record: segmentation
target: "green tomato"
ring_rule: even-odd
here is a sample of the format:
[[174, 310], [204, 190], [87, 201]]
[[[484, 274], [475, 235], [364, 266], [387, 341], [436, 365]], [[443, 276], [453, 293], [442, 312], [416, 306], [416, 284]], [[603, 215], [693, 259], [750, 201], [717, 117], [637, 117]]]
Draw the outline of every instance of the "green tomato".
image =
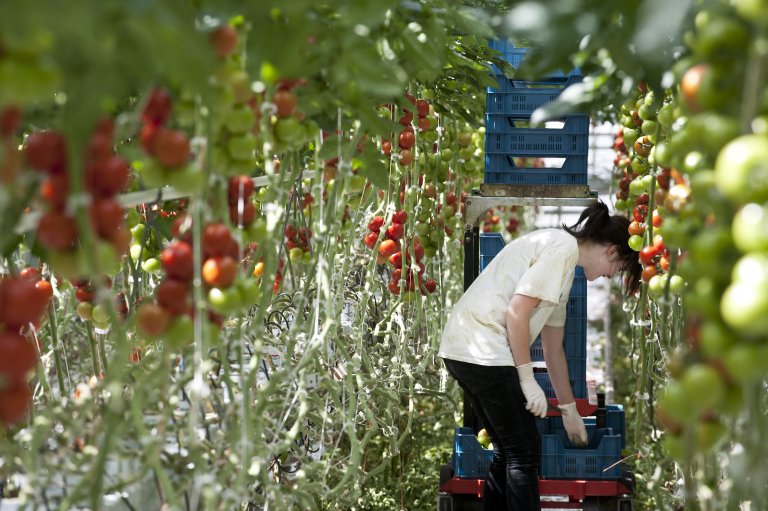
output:
[[648, 282], [648, 291], [651, 297], [655, 298], [659, 298], [663, 295], [666, 282], [662, 275], [657, 274], [651, 277]]
[[674, 107], [670, 104], [666, 102], [659, 110], [657, 114], [657, 120], [663, 127], [667, 129], [671, 127], [674, 121], [674, 112], [673, 114]]
[[720, 152], [715, 162], [715, 176], [716, 182], [721, 191], [730, 199], [741, 202], [765, 202], [768, 198], [768, 135], [743, 135], [726, 144]]
[[95, 326], [100, 327], [104, 327], [109, 326], [110, 322], [110, 318], [105, 306], [98, 304], [92, 307], [91, 314], [91, 318]]
[[159, 260], [154, 257], [150, 257], [143, 262], [141, 266], [143, 270], [148, 273], [155, 274], [159, 274], [162, 270], [162, 266]]
[[684, 373], [680, 382], [684, 391], [692, 401], [692, 405], [699, 411], [713, 410], [718, 406], [724, 397], [726, 389], [725, 384], [718, 371], [711, 366], [701, 363], [697, 363], [687, 368]]
[[254, 157], [257, 145], [257, 138], [251, 133], [246, 133], [241, 135], [230, 137], [227, 143], [227, 147], [230, 157], [235, 160], [252, 160]]
[[686, 284], [684, 279], [679, 275], [674, 275], [669, 278], [669, 284], [670, 292], [674, 294], [681, 294], [685, 289]]
[[79, 318], [84, 321], [89, 321], [93, 319], [93, 315], [92, 314], [94, 306], [89, 302], [79, 302], [76, 308], [76, 312]]
[[298, 262], [303, 260], [304, 255], [304, 251], [299, 247], [294, 247], [290, 249], [289, 254], [289, 259], [293, 262]]
[[145, 161], [140, 170], [139, 174], [142, 180], [148, 187], [155, 188], [160, 188], [165, 186], [167, 180], [166, 171], [161, 165], [157, 164], [153, 159], [149, 161]]
[[639, 137], [639, 134], [637, 130], [633, 128], [624, 128], [623, 133], [623, 137], [624, 143], [627, 148], [632, 148]]
[[628, 243], [629, 247], [633, 249], [634, 251], [638, 252], [642, 249], [643, 245], [643, 237], [639, 235], [633, 235], [629, 237]]
[[726, 369], [731, 377], [737, 382], [742, 384], [756, 381], [763, 378], [768, 370], [768, 365], [765, 354], [761, 353], [761, 349], [755, 344], [740, 343], [725, 353], [723, 361]]
[[163, 336], [167, 346], [172, 349], [179, 349], [191, 344], [194, 338], [194, 324], [192, 318], [185, 314], [181, 314], [172, 318]]
[[244, 306], [249, 306], [258, 303], [261, 294], [259, 284], [255, 279], [245, 278], [237, 280], [236, 285], [241, 297], [241, 301]]
[[191, 165], [187, 165], [181, 168], [170, 170], [166, 172], [167, 180], [167, 184], [180, 192], [191, 195], [195, 195], [203, 191], [205, 178], [203, 172]]
[[[139, 223], [130, 228], [132, 240], [136, 243], [140, 243], [143, 241], [144, 237], [147, 227], [145, 224]], [[134, 211], [136, 210], [131, 210]]]
[[663, 392], [661, 399], [660, 405], [671, 419], [683, 423], [690, 421], [696, 418], [698, 409], [697, 408], [681, 383], [675, 380], [670, 380]]
[[768, 331], [768, 289], [764, 286], [749, 282], [734, 282], [723, 293], [720, 304], [720, 311], [724, 320], [728, 325], [745, 334], [752, 335], [761, 335]]
[[707, 357], [722, 359], [724, 355], [738, 343], [738, 340], [731, 330], [718, 320], [706, 320], [699, 329], [698, 346], [702, 353]]
[[229, 314], [238, 310], [244, 305], [239, 291], [236, 286], [231, 286], [226, 289], [223, 289], [215, 287], [211, 288], [208, 293], [208, 302], [215, 311], [224, 314]]
[[294, 117], [287, 117], [285, 118], [281, 118], [276, 121], [273, 128], [275, 138], [278, 142], [286, 144], [290, 146], [294, 146], [304, 141], [307, 135], [305, 128], [301, 124], [299, 120]]
[[754, 203], [749, 203], [740, 209], [736, 214], [733, 220], [732, 227], [732, 232], [734, 243], [738, 249], [744, 252], [768, 252], [768, 204], [761, 205]]
[[244, 133], [253, 128], [255, 120], [255, 115], [251, 107], [247, 105], [237, 105], [224, 114], [223, 122], [228, 131], [239, 134]]

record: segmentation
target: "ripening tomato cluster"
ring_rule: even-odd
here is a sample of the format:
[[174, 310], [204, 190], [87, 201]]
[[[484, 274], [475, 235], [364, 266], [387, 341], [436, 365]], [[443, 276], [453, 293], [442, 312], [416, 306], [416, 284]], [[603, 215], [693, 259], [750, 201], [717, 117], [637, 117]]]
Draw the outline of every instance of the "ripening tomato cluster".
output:
[[38, 352], [34, 344], [23, 333], [30, 331], [30, 325], [35, 329], [39, 327], [53, 294], [53, 290], [49, 281], [42, 279], [36, 268], [26, 268], [17, 276], [0, 278], [0, 423], [9, 425], [22, 421], [31, 402], [31, 394], [27, 379], [30, 372], [34, 370], [38, 362]]
[[232, 223], [237, 226], [246, 228], [250, 227], [256, 217], [257, 212], [252, 200], [254, 189], [253, 180], [247, 175], [238, 175], [230, 178], [228, 182], [227, 196], [229, 216]]
[[[398, 122], [405, 127], [397, 134], [397, 150], [400, 164], [408, 166], [414, 162], [414, 147], [416, 143], [415, 132], [413, 125], [414, 120], [414, 116], [411, 110], [404, 108], [403, 113]], [[433, 121], [429, 118], [430, 110], [430, 105], [425, 99], [416, 99], [411, 93], [406, 93], [404, 97], [415, 107], [417, 116], [416, 121], [416, 126], [420, 132], [426, 133], [434, 129]], [[382, 151], [386, 156], [391, 157], [393, 150], [393, 142], [389, 140], [383, 140], [381, 145]], [[384, 107], [391, 115], [394, 111], [394, 105], [389, 105]]]
[[424, 279], [425, 267], [423, 260], [425, 252], [418, 236], [405, 236], [405, 223], [408, 217], [407, 211], [399, 210], [393, 214], [391, 222], [384, 230], [382, 240], [382, 230], [386, 222], [382, 216], [375, 216], [368, 224], [369, 233], [364, 237], [364, 244], [372, 250], [378, 245], [376, 257], [379, 264], [389, 263], [393, 268], [388, 288], [392, 294], [400, 294], [401, 284], [404, 290], [410, 292], [418, 290], [423, 294], [431, 294], [436, 290], [437, 282], [433, 279]]
[[[114, 125], [111, 119], [102, 119], [92, 134], [86, 148], [83, 185], [90, 198], [88, 209], [90, 221], [97, 238], [110, 244], [119, 255], [127, 252], [130, 236], [124, 223], [123, 208], [115, 197], [129, 186], [131, 178], [130, 165], [126, 159], [114, 153]], [[38, 243], [51, 252], [73, 256], [78, 248], [79, 234], [74, 214], [68, 204], [70, 193], [70, 175], [67, 169], [67, 154], [66, 139], [57, 131], [39, 131], [29, 135], [25, 141], [24, 154], [28, 167], [44, 174], [40, 187], [40, 195], [47, 205], [47, 209], [40, 218], [37, 228]]]
[[190, 158], [191, 152], [188, 136], [183, 132], [165, 127], [171, 117], [172, 109], [172, 100], [168, 91], [163, 88], [156, 88], [151, 92], [141, 113], [142, 126], [140, 132], [141, 145], [146, 154], [150, 155], [163, 167], [170, 170], [177, 169], [186, 165]]
[[296, 228], [292, 223], [287, 223], [284, 234], [286, 248], [288, 252], [289, 259], [294, 262], [309, 260], [311, 254], [310, 241], [312, 237], [312, 231], [307, 227]]

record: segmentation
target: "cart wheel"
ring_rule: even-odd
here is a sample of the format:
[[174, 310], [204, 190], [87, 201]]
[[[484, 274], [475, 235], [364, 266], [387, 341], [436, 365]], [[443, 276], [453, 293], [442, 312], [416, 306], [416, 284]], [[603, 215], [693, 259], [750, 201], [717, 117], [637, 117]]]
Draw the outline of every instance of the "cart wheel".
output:
[[439, 485], [440, 488], [452, 478], [454, 474], [453, 467], [449, 464], [445, 464], [447, 465], [442, 465], [440, 470]]

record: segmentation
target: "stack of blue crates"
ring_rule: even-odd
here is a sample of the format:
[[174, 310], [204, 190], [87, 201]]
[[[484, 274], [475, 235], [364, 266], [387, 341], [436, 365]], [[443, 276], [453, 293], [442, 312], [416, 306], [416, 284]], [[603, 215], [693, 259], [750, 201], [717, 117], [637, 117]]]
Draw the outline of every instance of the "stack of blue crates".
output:
[[[494, 66], [498, 88], [487, 88], [486, 119], [485, 184], [532, 185], [587, 185], [587, 160], [589, 129], [589, 118], [585, 115], [572, 115], [561, 118], [562, 128], [530, 127], [531, 114], [538, 108], [556, 99], [565, 87], [582, 79], [578, 67], [567, 74], [555, 73], [536, 81], [524, 81], [507, 78]], [[516, 48], [510, 41], [492, 40], [490, 46], [500, 51], [508, 62], [516, 69], [527, 53], [527, 48]], [[555, 159], [560, 163], [544, 167], [529, 167], [526, 163], [531, 158]]]
[[[596, 417], [584, 418], [590, 442], [586, 447], [575, 447], [569, 441], [560, 417], [555, 416], [537, 420], [537, 426], [542, 436], [542, 456], [541, 477], [555, 479], [618, 479], [621, 475], [621, 466], [618, 462], [625, 444], [625, 419], [623, 407], [619, 405], [607, 405], [605, 411], [605, 428], [597, 428]], [[564, 345], [572, 387], [576, 398], [586, 398], [586, 318], [587, 282], [582, 268], [577, 267], [567, 306], [567, 317], [565, 329]], [[492, 451], [484, 449], [477, 441], [472, 428], [457, 428], [455, 434], [453, 467], [457, 477], [470, 478], [482, 478], [487, 471], [492, 457]], [[480, 270], [484, 270], [505, 245], [502, 234], [495, 233], [480, 233]], [[556, 398], [546, 372], [534, 372], [535, 377], [549, 398]], [[531, 361], [544, 361], [540, 338], [539, 337], [531, 347]]]

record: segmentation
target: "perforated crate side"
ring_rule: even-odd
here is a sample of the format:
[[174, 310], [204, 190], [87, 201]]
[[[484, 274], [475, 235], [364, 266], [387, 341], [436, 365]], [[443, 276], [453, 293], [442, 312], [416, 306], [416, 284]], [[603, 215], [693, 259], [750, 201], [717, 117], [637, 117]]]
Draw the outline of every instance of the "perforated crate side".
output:
[[485, 147], [486, 154], [513, 154], [517, 156], [560, 157], [574, 155], [587, 155], [589, 135], [588, 133], [576, 134], [570, 134], [558, 133], [556, 129], [551, 130], [543, 129], [520, 129], [512, 132], [502, 133], [492, 133], [486, 132]]
[[[528, 51], [528, 48], [522, 47], [516, 47], [512, 41], [495, 38], [489, 40], [489, 47], [502, 53], [502, 59], [508, 61], [513, 68], [518, 68]], [[560, 77], [565, 75], [562, 71], [554, 71], [548, 75], [552, 77]], [[581, 74], [580, 68], [575, 68], [568, 74]], [[499, 73], [500, 71], [495, 65], [493, 66], [494, 72]]]
[[564, 431], [551, 435], [542, 435], [542, 456], [541, 477], [556, 479], [577, 479], [594, 480], [617, 479], [621, 476], [621, 464], [619, 463], [621, 452], [621, 436], [614, 434], [610, 427], [592, 430], [587, 448], [572, 447]]
[[606, 427], [610, 428], [622, 437], [622, 443], [621, 447], [624, 448], [626, 443], [625, 430], [625, 413], [622, 405], [610, 404], [606, 406]]
[[452, 466], [457, 477], [464, 478], [483, 478], [487, 474], [493, 455], [493, 451], [483, 448], [477, 440], [473, 430], [470, 428], [458, 427], [455, 429], [454, 442], [454, 447], [452, 459]]
[[589, 134], [589, 116], [578, 114], [572, 115], [550, 120], [563, 123], [562, 127], [554, 127], [551, 123], [549, 127], [530, 127], [530, 114], [520, 115], [512, 115], [504, 113], [486, 113], [486, 135], [498, 133], [538, 133], [561, 134]]
[[[575, 378], [569, 373], [571, 386], [573, 390], [574, 398], [587, 399], [587, 394], [586, 381], [585, 374], [579, 378]], [[552, 386], [548, 373], [544, 372], [535, 372], [534, 377], [541, 387], [547, 397], [555, 399], [556, 395]]]
[[520, 116], [525, 115], [529, 116], [537, 109], [556, 100], [562, 91], [562, 88], [543, 88], [541, 89], [521, 89], [517, 91], [507, 92], [500, 92], [488, 91], [486, 95], [486, 114], [496, 114], [515, 115]]

